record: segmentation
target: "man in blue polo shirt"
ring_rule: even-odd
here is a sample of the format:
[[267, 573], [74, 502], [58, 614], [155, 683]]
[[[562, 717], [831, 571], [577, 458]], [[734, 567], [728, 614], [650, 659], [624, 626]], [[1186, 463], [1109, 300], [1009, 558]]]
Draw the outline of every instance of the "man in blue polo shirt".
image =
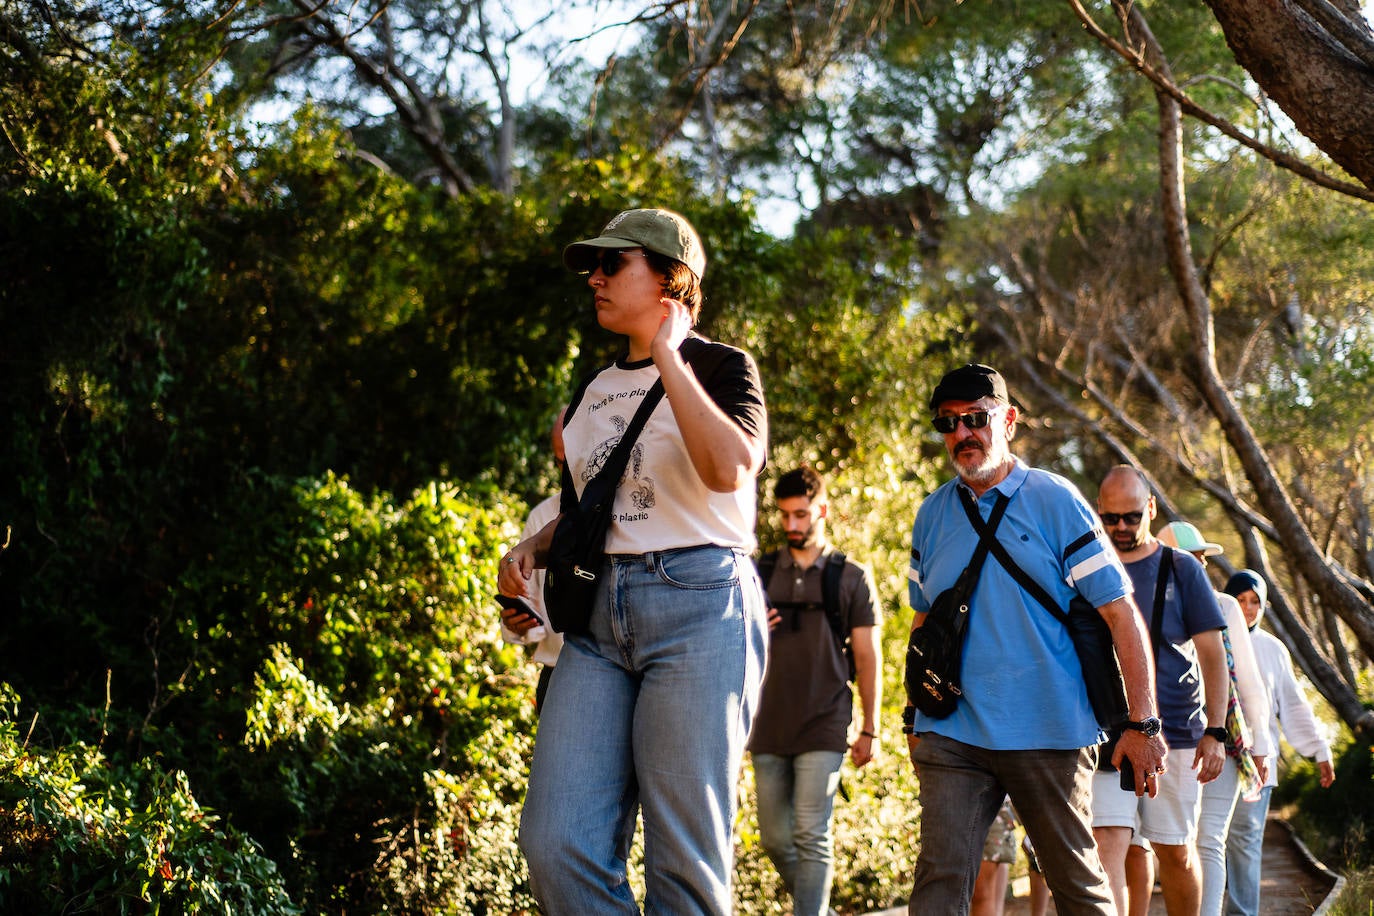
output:
[[[971, 598], [962, 669], [963, 697], [952, 715], [936, 720], [908, 707], [910, 751], [920, 778], [921, 836], [910, 913], [967, 913], [986, 833], [1006, 795], [1020, 813], [1060, 913], [1114, 914], [1108, 882], [1094, 846], [1089, 818], [1092, 781], [1100, 732], [1087, 696], [1075, 650], [1065, 626], [1017, 583], [1000, 562], [988, 557]], [[1091, 507], [1068, 480], [1024, 464], [1009, 451], [1018, 416], [1001, 375], [985, 365], [965, 365], [946, 374], [931, 397], [932, 425], [940, 432], [958, 477], [933, 492], [922, 504], [913, 527], [909, 592], [914, 628], [921, 627], [935, 597], [955, 583], [980, 541], [961, 504], [960, 489], [967, 490], [985, 520], [1000, 494], [1010, 499], [995, 535], [1022, 569], [1066, 609], [1076, 591], [1097, 607], [1110, 627], [1124, 676], [1132, 726], [1111, 751], [1114, 763], [1128, 755], [1135, 769], [1138, 792], [1154, 795], [1155, 774], [1163, 769], [1167, 747], [1159, 731], [1148, 637], [1131, 597], [1131, 585]]]

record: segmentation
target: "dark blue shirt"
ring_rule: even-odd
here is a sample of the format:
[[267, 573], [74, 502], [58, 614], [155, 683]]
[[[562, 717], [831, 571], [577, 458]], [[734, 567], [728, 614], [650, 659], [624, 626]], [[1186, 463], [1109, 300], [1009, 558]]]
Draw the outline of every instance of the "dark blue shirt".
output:
[[[1200, 741], [1206, 724], [1201, 671], [1191, 639], [1195, 634], [1225, 628], [1225, 621], [1201, 563], [1188, 553], [1172, 549], [1174, 563], [1164, 595], [1162, 643], [1155, 652], [1157, 700], [1165, 737], [1172, 749], [1195, 748]], [[1147, 628], [1151, 627], [1159, 565], [1167, 549], [1162, 546], [1149, 556], [1126, 565], [1126, 570], [1134, 586], [1134, 596]]]

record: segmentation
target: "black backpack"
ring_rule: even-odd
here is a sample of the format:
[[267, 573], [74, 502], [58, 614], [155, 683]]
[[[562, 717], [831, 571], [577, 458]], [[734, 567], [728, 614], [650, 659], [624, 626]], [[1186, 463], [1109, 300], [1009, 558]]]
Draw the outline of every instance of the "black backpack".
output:
[[[794, 612], [793, 629], [800, 625], [797, 615], [802, 611], [823, 610], [830, 628], [846, 657], [850, 681], [854, 678], [855, 671], [850, 636], [845, 624], [840, 601], [840, 586], [847, 555], [839, 551], [833, 551], [826, 555], [822, 573], [822, 605], [809, 602], [769, 602], [769, 606]], [[760, 557], [756, 562], [765, 597], [777, 563], [778, 552], [774, 551]]]

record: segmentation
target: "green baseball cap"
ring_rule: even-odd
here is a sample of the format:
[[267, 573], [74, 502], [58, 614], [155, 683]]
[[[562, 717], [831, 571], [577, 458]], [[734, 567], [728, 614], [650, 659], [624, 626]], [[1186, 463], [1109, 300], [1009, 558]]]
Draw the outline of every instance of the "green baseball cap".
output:
[[700, 281], [704, 273], [706, 262], [703, 246], [697, 233], [688, 221], [678, 213], [664, 209], [635, 209], [621, 212], [608, 222], [598, 237], [570, 244], [564, 250], [563, 259], [566, 266], [576, 272], [589, 272], [597, 268], [600, 250], [613, 249], [642, 248], [677, 260], [685, 264]]

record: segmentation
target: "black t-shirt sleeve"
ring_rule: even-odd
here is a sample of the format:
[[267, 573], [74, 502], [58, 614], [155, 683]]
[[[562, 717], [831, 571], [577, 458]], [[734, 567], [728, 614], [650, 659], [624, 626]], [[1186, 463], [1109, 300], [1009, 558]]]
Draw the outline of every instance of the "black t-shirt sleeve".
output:
[[707, 347], [722, 348], [720, 353], [695, 358], [692, 363], [706, 365], [715, 361], [715, 367], [698, 373], [698, 377], [707, 393], [718, 406], [748, 434], [766, 443], [768, 429], [766, 409], [761, 381], [756, 363], [746, 351], [713, 342]]

